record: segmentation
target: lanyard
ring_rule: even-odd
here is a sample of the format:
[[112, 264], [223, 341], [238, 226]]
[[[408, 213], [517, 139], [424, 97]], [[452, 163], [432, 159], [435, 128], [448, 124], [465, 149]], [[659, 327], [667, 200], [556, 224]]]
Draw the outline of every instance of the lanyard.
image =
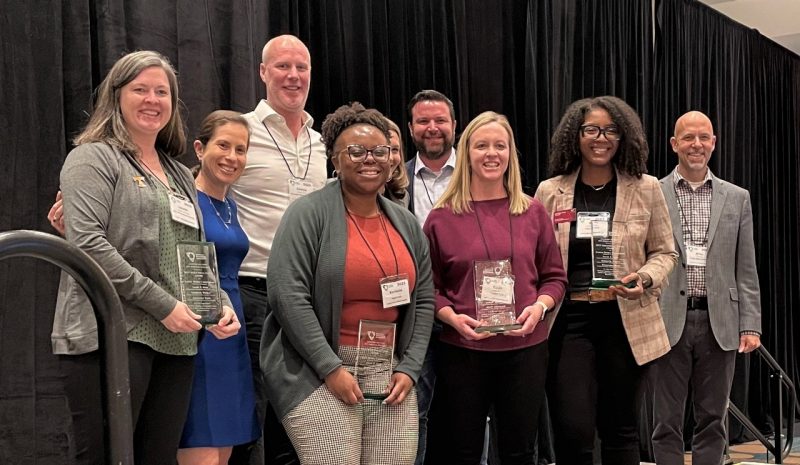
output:
[[[170, 186], [162, 181], [150, 168], [146, 163], [137, 159], [136, 163], [143, 167], [149, 174], [153, 178], [162, 186], [165, 188], [170, 195], [177, 194], [179, 193]], [[171, 178], [168, 172], [164, 169], [164, 173], [168, 180], [168, 182]]]
[[[682, 204], [681, 200], [681, 196], [678, 191], [678, 184], [676, 183], [674, 187], [680, 216], [682, 224], [686, 224], [689, 235], [689, 243], [694, 245], [698, 245], [693, 238], [693, 231], [692, 224], [688, 220], [685, 215]], [[709, 223], [706, 228], [705, 235], [704, 233], [703, 240], [698, 244], [701, 245], [706, 242], [708, 231], [710, 224], [710, 218]], [[694, 205], [694, 191], [690, 196], [690, 203]], [[685, 179], [683, 181], [688, 185], [688, 183]]]
[[[492, 260], [491, 257], [486, 239], [482, 228], [477, 206], [473, 200], [473, 206], [474, 214], [485, 250], [487, 255], [487, 259]], [[511, 249], [511, 263], [513, 264], [514, 247], [513, 230], [512, 216], [509, 210], [509, 229]]]
[[272, 139], [280, 154], [292, 178], [297, 179], [305, 180], [307, 176], [310, 164], [311, 151], [311, 139], [309, 130], [307, 126], [305, 126], [309, 143], [308, 150], [307, 163], [303, 177], [301, 178], [295, 175], [290, 166], [287, 159], [282, 151], [282, 150], [266, 124], [262, 122], [262, 123]]
[[[422, 183], [426, 193], [428, 199], [430, 203], [431, 207], [433, 207], [434, 203], [430, 194], [423, 176], [422, 175], [422, 171], [418, 171], [418, 175]], [[435, 179], [434, 181], [434, 186], [435, 184]]]
[[[357, 222], [348, 209], [346, 209], [346, 213], [355, 226], [357, 231], [368, 248], [379, 267], [384, 277], [388, 277], [389, 276], [384, 269], [377, 256], [373, 248], [363, 233]], [[399, 275], [399, 263], [390, 237], [381, 213], [379, 211], [379, 220], [391, 249], [394, 259], [396, 271], [394, 275]]]

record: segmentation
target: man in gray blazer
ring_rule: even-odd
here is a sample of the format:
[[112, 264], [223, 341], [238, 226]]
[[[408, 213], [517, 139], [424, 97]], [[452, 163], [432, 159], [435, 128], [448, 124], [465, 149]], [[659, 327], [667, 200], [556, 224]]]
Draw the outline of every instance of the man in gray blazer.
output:
[[692, 443], [692, 464], [697, 465], [719, 465], [722, 461], [727, 439], [724, 420], [733, 377], [736, 352], [747, 353], [760, 346], [761, 320], [760, 293], [755, 258], [751, 205], [748, 191], [713, 176], [707, 166], [716, 142], [711, 121], [702, 113], [693, 110], [677, 119], [671, 145], [679, 160], [675, 170], [660, 181], [670, 214], [680, 265], [672, 270], [669, 286], [661, 294], [661, 307], [672, 350], [656, 362], [658, 378], [655, 384], [653, 445], [656, 462], [660, 465], [682, 465], [684, 448], [682, 427], [685, 401], [691, 384], [696, 422]]

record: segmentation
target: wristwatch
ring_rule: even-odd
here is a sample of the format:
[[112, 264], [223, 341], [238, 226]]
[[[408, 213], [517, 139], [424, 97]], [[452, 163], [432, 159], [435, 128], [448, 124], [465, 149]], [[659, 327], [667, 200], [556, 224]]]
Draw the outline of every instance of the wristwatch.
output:
[[542, 307], [543, 311], [541, 317], [540, 316], [540, 321], [543, 321], [545, 318], [546, 314], [549, 310], [549, 307], [544, 303], [540, 301], [537, 301], [533, 304], [538, 304]]
[[646, 273], [642, 272], [638, 273], [641, 279], [643, 288], [645, 289], [649, 289], [653, 284], [652, 278]]

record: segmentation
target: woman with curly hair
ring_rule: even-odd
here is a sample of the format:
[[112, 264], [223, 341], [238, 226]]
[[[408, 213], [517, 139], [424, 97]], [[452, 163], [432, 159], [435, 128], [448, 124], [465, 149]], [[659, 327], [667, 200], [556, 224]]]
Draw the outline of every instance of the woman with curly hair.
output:
[[[552, 136], [549, 163], [551, 178], [541, 183], [535, 197], [542, 202], [552, 218], [569, 281], [568, 290], [563, 305], [551, 318], [550, 359], [547, 385], [555, 437], [556, 460], [559, 465], [591, 464], [596, 430], [601, 440], [602, 462], [623, 465], [640, 463], [638, 428], [641, 396], [639, 390], [645, 365], [667, 352], [670, 347], [658, 303], [658, 297], [676, 260], [667, 207], [657, 179], [645, 174], [648, 146], [640, 120], [634, 110], [618, 97], [605, 96], [579, 100], [570, 105]], [[593, 244], [609, 243], [616, 282], [601, 282], [593, 271]]]
[[[321, 190], [298, 199], [287, 209], [277, 230], [268, 269], [268, 305], [260, 357], [268, 398], [285, 428], [302, 464], [412, 464], [416, 455], [418, 422], [415, 386], [431, 332], [434, 302], [428, 243], [412, 213], [381, 195], [391, 171], [389, 133], [385, 118], [378, 112], [355, 103], [343, 106], [327, 117], [322, 126], [322, 137], [338, 177]], [[387, 343], [372, 345], [385, 335]]]

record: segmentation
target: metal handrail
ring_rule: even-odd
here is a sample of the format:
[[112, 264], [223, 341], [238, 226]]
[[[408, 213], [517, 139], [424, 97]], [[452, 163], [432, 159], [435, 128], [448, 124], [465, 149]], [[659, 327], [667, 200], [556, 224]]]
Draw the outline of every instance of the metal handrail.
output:
[[[732, 401], [728, 400], [728, 411], [761, 442], [774, 457], [776, 464], [781, 464], [791, 451], [793, 442], [794, 414], [797, 401], [795, 387], [790, 377], [780, 366], [763, 345], [757, 349], [758, 354], [766, 361], [770, 369], [770, 378], [774, 379], [776, 404], [774, 408], [775, 424], [774, 441], [770, 442], [739, 408], [735, 406]], [[781, 434], [784, 416], [782, 404], [783, 400], [781, 386], [786, 386], [789, 399], [788, 405], [790, 409], [787, 423], [785, 444], [781, 444]]]
[[109, 433], [107, 437], [106, 455], [110, 463], [116, 465], [133, 465], [133, 432], [130, 399], [129, 374], [125, 325], [119, 298], [107, 275], [91, 257], [79, 248], [56, 236], [36, 231], [21, 230], [0, 233], [0, 261], [14, 257], [33, 257], [52, 263], [69, 273], [84, 290], [94, 307], [98, 323], [99, 346], [104, 350], [105, 378], [105, 397], [107, 409]]

